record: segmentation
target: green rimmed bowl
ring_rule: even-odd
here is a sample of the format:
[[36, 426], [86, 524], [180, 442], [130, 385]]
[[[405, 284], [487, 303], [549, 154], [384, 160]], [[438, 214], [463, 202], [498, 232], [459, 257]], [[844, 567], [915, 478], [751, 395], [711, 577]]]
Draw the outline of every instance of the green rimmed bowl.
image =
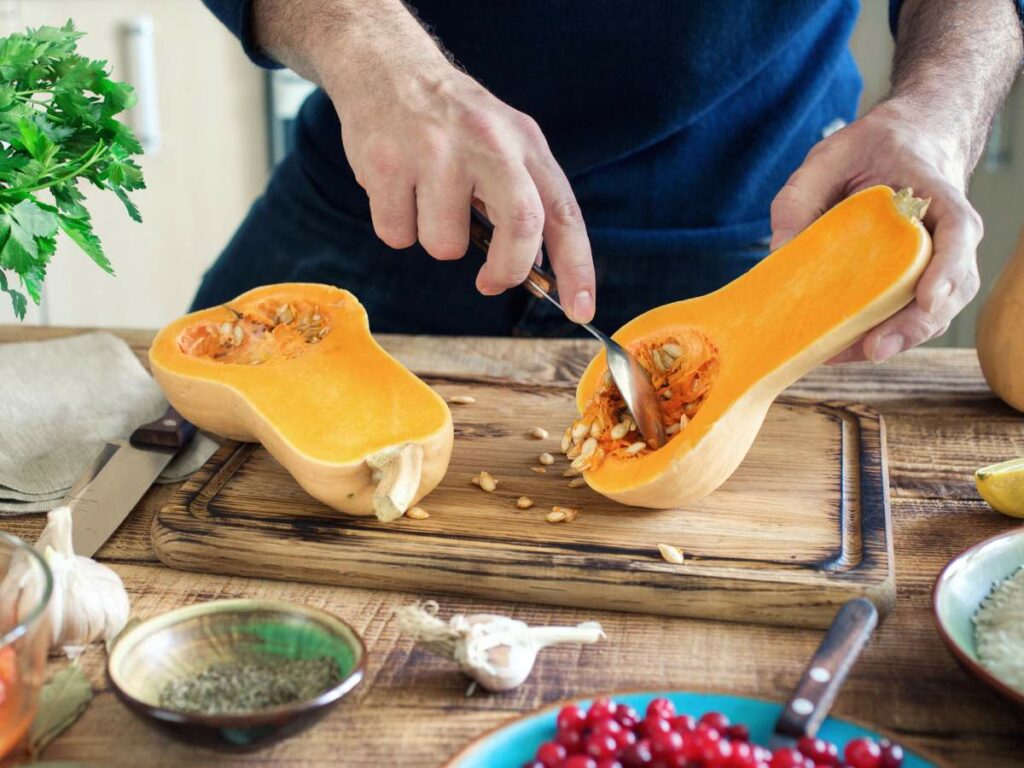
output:
[[949, 562], [940, 574], [933, 589], [932, 601], [933, 612], [939, 634], [957, 661], [969, 672], [1017, 706], [1020, 712], [1024, 714], [1024, 693], [1008, 686], [981, 664], [975, 649], [973, 617], [982, 601], [998, 585], [1024, 564], [1024, 527], [1020, 527], [995, 536], [970, 547]]
[[[366, 653], [362, 640], [351, 626], [326, 612], [300, 605], [260, 600], [221, 600], [177, 609], [128, 628], [118, 639], [110, 653], [107, 666], [108, 679], [119, 698], [140, 717], [186, 743], [234, 751], [255, 750], [296, 733], [314, 724], [363, 679]], [[342, 680], [313, 698], [271, 708], [236, 714], [207, 715], [161, 708], [158, 695], [167, 683], [202, 672], [215, 662], [257, 662], [271, 657], [292, 659], [317, 658], [329, 656], [337, 661]]]

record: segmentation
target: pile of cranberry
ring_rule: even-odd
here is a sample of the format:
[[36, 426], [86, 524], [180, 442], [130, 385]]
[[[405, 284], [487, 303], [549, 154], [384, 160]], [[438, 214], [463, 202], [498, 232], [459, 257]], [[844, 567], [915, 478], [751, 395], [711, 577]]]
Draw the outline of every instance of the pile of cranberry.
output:
[[632, 707], [599, 697], [586, 710], [574, 705], [563, 707], [557, 716], [557, 736], [540, 745], [533, 760], [526, 763], [522, 768], [900, 768], [903, 763], [903, 749], [897, 744], [860, 737], [847, 742], [841, 759], [837, 745], [819, 738], [802, 738], [795, 748], [768, 749], [750, 742], [748, 728], [741, 724], [732, 724], [723, 713], [709, 712], [697, 719], [685, 714], [678, 714], [671, 700], [656, 697], [649, 704], [643, 717]]

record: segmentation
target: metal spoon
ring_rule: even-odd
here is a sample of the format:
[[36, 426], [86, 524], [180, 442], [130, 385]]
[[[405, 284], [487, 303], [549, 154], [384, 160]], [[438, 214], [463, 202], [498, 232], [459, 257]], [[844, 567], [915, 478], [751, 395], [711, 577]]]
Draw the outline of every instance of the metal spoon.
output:
[[[656, 391], [648, 374], [624, 348], [608, 336], [588, 323], [583, 323], [581, 327], [604, 344], [610, 374], [643, 438], [656, 449], [662, 447], [667, 441]], [[545, 299], [564, 312], [558, 300], [557, 285], [554, 277], [534, 264], [522, 286], [532, 294]], [[472, 241], [485, 255], [488, 250], [494, 226], [478, 209], [471, 208], [470, 236]]]

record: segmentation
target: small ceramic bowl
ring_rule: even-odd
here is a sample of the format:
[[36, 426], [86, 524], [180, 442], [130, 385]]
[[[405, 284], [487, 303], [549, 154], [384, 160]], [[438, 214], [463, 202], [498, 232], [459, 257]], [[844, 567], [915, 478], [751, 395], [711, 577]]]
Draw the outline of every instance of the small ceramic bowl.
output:
[[1024, 528], [1016, 528], [983, 541], [967, 549], [948, 563], [939, 576], [933, 590], [933, 614], [941, 637], [957, 661], [968, 671], [1024, 711], [1024, 693], [1012, 688], [997, 678], [979, 662], [974, 641], [974, 625], [972, 619], [980, 604], [993, 588], [1015, 572], [1024, 562]]
[[[236, 752], [257, 749], [310, 727], [363, 679], [366, 648], [357, 633], [346, 623], [325, 612], [300, 605], [256, 600], [223, 600], [194, 605], [174, 610], [128, 628], [117, 640], [108, 658], [107, 675], [115, 692], [135, 713], [182, 741]], [[214, 663], [240, 660], [249, 662], [269, 658], [317, 658], [330, 655], [338, 662], [342, 678], [336, 685], [313, 698], [262, 710], [236, 714], [206, 715], [166, 709], [159, 705], [159, 694], [168, 682], [201, 672]]]

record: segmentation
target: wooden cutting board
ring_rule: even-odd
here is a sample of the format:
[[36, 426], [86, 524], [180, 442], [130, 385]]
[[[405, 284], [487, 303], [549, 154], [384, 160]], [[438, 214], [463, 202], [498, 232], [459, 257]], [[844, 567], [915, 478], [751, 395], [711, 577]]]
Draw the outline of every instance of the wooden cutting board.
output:
[[[575, 412], [572, 389], [559, 386], [530, 386], [501, 381], [445, 378], [429, 380], [443, 396], [473, 395], [474, 404], [452, 406], [457, 439], [447, 478], [420, 505], [431, 513], [427, 520], [402, 519], [389, 525], [339, 514], [309, 497], [262, 447], [228, 442], [180, 489], [153, 522], [153, 545], [162, 562], [172, 567], [209, 572], [398, 590], [416, 594], [456, 593], [492, 599], [798, 626], [827, 627], [840, 603], [859, 595], [871, 598], [884, 616], [895, 598], [883, 422], [877, 413], [859, 405], [781, 399], [774, 404], [753, 449], [733, 477], [709, 498], [681, 509], [659, 511], [624, 507], [585, 488], [569, 488], [557, 442]], [[571, 524], [549, 524], [543, 518], [554, 504], [577, 507], [580, 516]], [[470, 481], [482, 468], [500, 480], [497, 492], [488, 495]], [[659, 558], [659, 542], [683, 548], [686, 562], [675, 566]], [[545, 476], [530, 471], [543, 450], [558, 457]], [[535, 425], [548, 428], [552, 439], [540, 441], [527, 434]], [[521, 512], [513, 502], [524, 494], [537, 506]]]

